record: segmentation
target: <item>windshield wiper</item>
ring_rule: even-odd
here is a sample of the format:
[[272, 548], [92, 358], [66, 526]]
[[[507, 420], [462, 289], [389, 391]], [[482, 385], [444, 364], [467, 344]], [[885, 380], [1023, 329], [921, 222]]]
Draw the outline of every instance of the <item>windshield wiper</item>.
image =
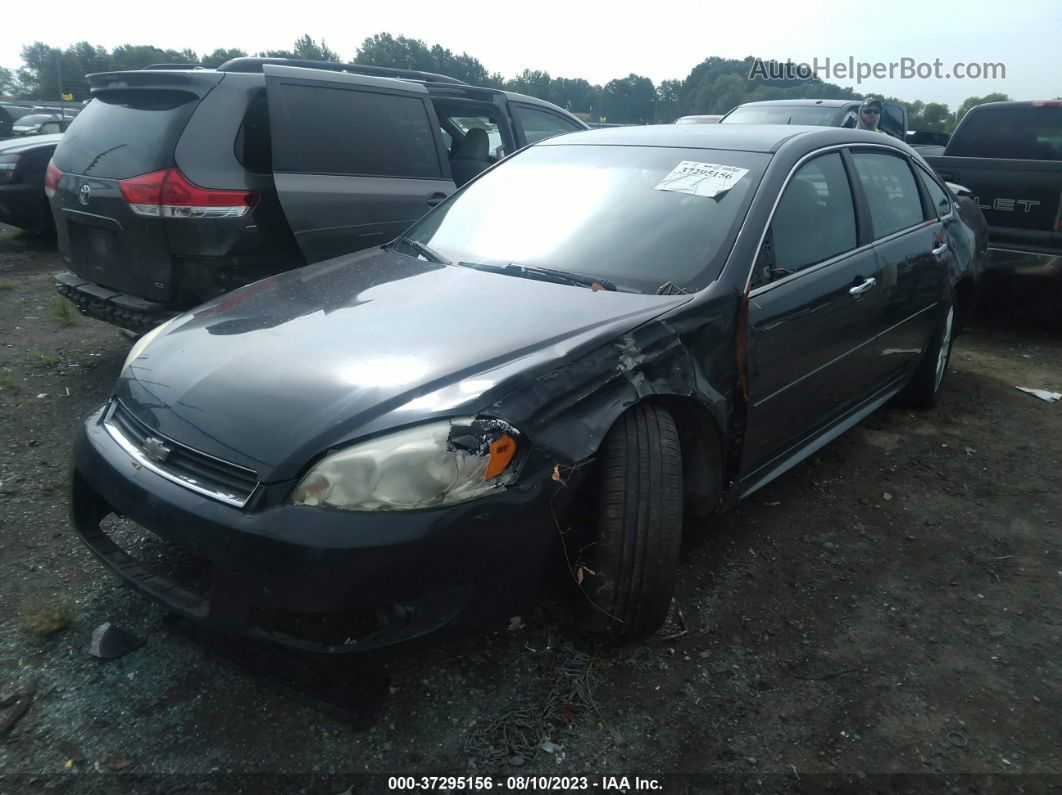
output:
[[577, 273], [542, 267], [521, 265], [514, 263], [503, 265], [494, 265], [485, 263], [465, 262], [461, 261], [454, 264], [475, 269], [556, 283], [587, 287], [612, 291], [618, 291], [615, 283], [607, 279]]
[[404, 235], [401, 235], [392, 242], [391, 247], [400, 243], [405, 245], [413, 249], [426, 260], [442, 264], [451, 264], [445, 258], [425, 245]]
[[683, 295], [688, 294], [687, 290], [675, 284], [671, 281], [666, 281], [656, 289], [656, 295], [672, 295], [679, 294]]

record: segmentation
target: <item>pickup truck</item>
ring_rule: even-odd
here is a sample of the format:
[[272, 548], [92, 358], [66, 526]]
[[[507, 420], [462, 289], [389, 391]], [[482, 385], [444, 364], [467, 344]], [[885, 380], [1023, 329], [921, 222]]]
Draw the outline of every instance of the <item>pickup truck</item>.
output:
[[1022, 275], [1062, 275], [1062, 100], [997, 102], [976, 106], [967, 113], [940, 156], [925, 156], [926, 160], [944, 180], [961, 185], [968, 189], [983, 212], [989, 225], [989, 254], [987, 266], [990, 270], [1007, 271]]

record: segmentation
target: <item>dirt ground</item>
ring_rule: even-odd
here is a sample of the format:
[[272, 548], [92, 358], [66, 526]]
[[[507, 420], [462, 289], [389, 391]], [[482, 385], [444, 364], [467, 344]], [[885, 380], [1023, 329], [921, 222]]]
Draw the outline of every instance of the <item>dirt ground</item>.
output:
[[[53, 243], [0, 226], [0, 700], [38, 681], [30, 709], [0, 740], [0, 792], [387, 792], [389, 775], [493, 775], [496, 789], [562, 784], [516, 776], [587, 776], [587, 790], [636, 789], [635, 777], [655, 781], [667, 792], [780, 791], [1058, 791], [1062, 786], [1062, 537], [1062, 401], [1051, 405], [1014, 389], [1018, 385], [1062, 391], [1062, 333], [1042, 330], [1013, 306], [1000, 307], [957, 342], [944, 398], [935, 410], [919, 413], [887, 407], [731, 512], [690, 529], [672, 620], [650, 641], [618, 646], [594, 643], [568, 624], [561, 599], [551, 590], [519, 619], [434, 649], [406, 653], [369, 667], [334, 663], [314, 669], [311, 678], [351, 697], [360, 707], [341, 717], [278, 689], [278, 680], [248, 670], [169, 619], [163, 610], [116, 582], [75, 538], [65, 514], [70, 443], [81, 418], [106, 398], [131, 343], [108, 326], [62, 311], [49, 274], [61, 268]], [[84, 652], [92, 629], [107, 620], [145, 637], [146, 646], [116, 661], [102, 662]], [[0, 728], [17, 707], [0, 708]]]

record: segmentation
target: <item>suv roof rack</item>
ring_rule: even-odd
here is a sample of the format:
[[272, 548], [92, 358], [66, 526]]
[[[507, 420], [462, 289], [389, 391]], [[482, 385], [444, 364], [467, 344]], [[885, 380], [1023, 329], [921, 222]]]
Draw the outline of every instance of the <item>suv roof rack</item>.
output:
[[202, 69], [206, 68], [202, 64], [196, 63], [160, 63], [156, 64], [151, 64], [142, 68], [146, 70], [175, 70], [198, 69]]
[[326, 61], [265, 57], [242, 57], [229, 60], [217, 67], [217, 71], [226, 72], [262, 72], [265, 64], [320, 69], [341, 72], [349, 72], [371, 76], [410, 79], [427, 82], [444, 83], [458, 85], [469, 85], [463, 81], [441, 74], [416, 70], [359, 64], [355, 64]]

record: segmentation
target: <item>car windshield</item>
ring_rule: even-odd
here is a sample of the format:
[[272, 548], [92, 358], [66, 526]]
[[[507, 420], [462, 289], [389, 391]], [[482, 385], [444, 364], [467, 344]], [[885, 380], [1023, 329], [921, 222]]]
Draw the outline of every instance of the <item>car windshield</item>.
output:
[[819, 126], [832, 126], [838, 110], [837, 108], [817, 106], [760, 106], [737, 108], [720, 123], [777, 124], [785, 124]]
[[16, 126], [30, 126], [49, 121], [58, 121], [58, 116], [46, 114], [25, 115], [16, 121]]
[[453, 123], [464, 133], [474, 128], [479, 128], [483, 129], [487, 132], [490, 151], [494, 153], [502, 144], [501, 136], [496, 124], [485, 121], [479, 118], [462, 118], [458, 117], [452, 119]]
[[[408, 231], [406, 236], [453, 262], [546, 268], [611, 280], [621, 289], [653, 293], [668, 283], [683, 290], [701, 289], [717, 277], [770, 156], [759, 153], [700, 149], [555, 144], [531, 147], [464, 187]], [[720, 166], [731, 168], [732, 186], [716, 193], [713, 172]], [[692, 164], [693, 179], [675, 179], [681, 164]], [[705, 181], [698, 195], [689, 191], [699, 175]]]

